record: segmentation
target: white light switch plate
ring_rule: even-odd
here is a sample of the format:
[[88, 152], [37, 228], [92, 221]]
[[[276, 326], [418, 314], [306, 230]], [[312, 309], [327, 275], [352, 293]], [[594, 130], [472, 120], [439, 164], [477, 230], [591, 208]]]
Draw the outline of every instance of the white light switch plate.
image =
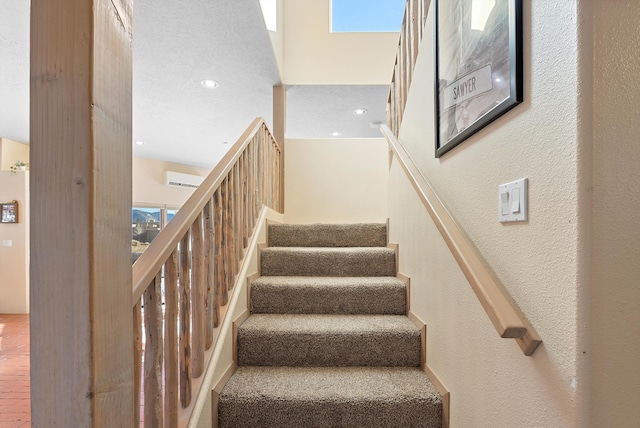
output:
[[3, 240], [2, 243], [3, 246], [7, 247], [11, 247], [12, 245], [12, 240]]
[[527, 178], [525, 178], [508, 183], [499, 185], [498, 205], [499, 219], [500, 222], [519, 222], [528, 220], [528, 181]]

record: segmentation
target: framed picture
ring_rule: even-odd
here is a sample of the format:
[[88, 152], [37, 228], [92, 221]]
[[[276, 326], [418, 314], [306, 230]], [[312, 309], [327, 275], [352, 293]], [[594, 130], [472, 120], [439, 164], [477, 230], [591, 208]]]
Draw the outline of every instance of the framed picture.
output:
[[0, 204], [1, 218], [0, 223], [18, 223], [18, 206], [17, 201], [12, 201], [12, 202]]
[[469, 137], [521, 102], [523, 98], [522, 55], [522, 0], [435, 0], [436, 83], [435, 95], [436, 113], [436, 145], [435, 156], [439, 157]]

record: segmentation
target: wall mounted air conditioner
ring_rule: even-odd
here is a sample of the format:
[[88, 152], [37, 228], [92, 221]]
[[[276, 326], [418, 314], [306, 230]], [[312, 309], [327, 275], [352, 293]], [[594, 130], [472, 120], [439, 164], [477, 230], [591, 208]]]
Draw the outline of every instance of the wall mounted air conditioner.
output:
[[203, 181], [205, 177], [195, 175], [180, 173], [171, 171], [167, 171], [164, 173], [165, 181], [165, 185], [169, 186], [178, 187], [193, 188], [197, 188]]

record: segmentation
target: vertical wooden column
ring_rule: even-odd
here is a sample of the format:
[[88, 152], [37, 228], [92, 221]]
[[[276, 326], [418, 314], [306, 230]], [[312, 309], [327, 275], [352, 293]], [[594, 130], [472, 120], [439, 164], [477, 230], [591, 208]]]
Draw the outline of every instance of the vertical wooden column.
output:
[[180, 324], [179, 343], [180, 372], [179, 370], [180, 398], [181, 407], [186, 408], [191, 403], [192, 393], [191, 377], [192, 373], [191, 364], [191, 330], [190, 325], [191, 315], [190, 292], [191, 288], [189, 271], [190, 257], [189, 249], [190, 239], [190, 233], [188, 230], [180, 243], [179, 289], [180, 296], [179, 301], [180, 308], [179, 313]]
[[283, 85], [276, 85], [273, 89], [273, 134], [281, 149], [281, 158], [279, 175], [280, 179], [278, 184], [281, 190], [280, 195], [280, 207], [274, 207], [284, 214], [285, 202], [284, 188], [285, 182], [285, 172], [284, 168], [285, 162], [285, 142], [286, 120], [286, 87]]
[[145, 343], [144, 358], [144, 416], [145, 426], [163, 426], [162, 376], [163, 360], [163, 340], [161, 280], [160, 271], [152, 283], [143, 294], [144, 310]]
[[164, 265], [165, 280], [165, 358], [164, 362], [165, 384], [164, 411], [165, 409], [164, 419], [166, 424], [170, 427], [177, 426], [178, 418], [178, 399], [179, 395], [178, 390], [178, 362], [179, 358], [178, 343], [178, 291], [179, 262], [177, 250], [174, 250]]
[[204, 247], [205, 252], [204, 257], [205, 263], [204, 267], [205, 283], [205, 308], [206, 312], [205, 333], [205, 349], [209, 350], [213, 343], [214, 311], [213, 307], [214, 303], [214, 275], [214, 247], [215, 243], [214, 230], [213, 205], [215, 204], [211, 198], [207, 203], [203, 211]]
[[192, 376], [196, 378], [201, 376], [204, 370], [205, 330], [205, 287], [204, 280], [205, 276], [204, 267], [204, 249], [202, 219], [202, 213], [200, 213], [191, 227], [191, 293], [190, 293], [192, 313], [191, 325], [192, 345], [191, 349], [192, 367]]
[[31, 169], [31, 289], [31, 393], [33, 426], [88, 427], [134, 426], [132, 291], [131, 266], [131, 76], [132, 0], [32, 0], [31, 5], [30, 115]]

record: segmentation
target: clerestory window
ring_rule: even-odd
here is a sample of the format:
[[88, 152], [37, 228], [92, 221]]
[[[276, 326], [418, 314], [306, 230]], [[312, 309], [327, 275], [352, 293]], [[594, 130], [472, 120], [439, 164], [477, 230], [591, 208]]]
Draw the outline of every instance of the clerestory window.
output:
[[406, 0], [331, 0], [331, 32], [399, 32], [401, 28]]

